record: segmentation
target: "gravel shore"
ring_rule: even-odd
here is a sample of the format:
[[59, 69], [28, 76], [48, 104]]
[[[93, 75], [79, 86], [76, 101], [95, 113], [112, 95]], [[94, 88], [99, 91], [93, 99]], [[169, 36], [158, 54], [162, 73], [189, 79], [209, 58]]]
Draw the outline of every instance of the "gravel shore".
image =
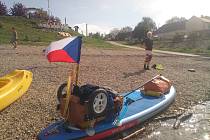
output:
[[[86, 48], [82, 48], [81, 64], [80, 67], [79, 83], [82, 84], [90, 83], [102, 86], [108, 86], [119, 92], [124, 92], [132, 90], [151, 78], [160, 73], [164, 76], [172, 81], [177, 91], [177, 96], [175, 102], [161, 115], [169, 115], [178, 113], [205, 99], [210, 99], [210, 58], [180, 56], [168, 54], [163, 54], [155, 53], [151, 64], [156, 64], [161, 63], [165, 69], [161, 71], [159, 71], [152, 69], [148, 71], [143, 71], [144, 52], [139, 50], [127, 49], [108, 49]], [[12, 140], [16, 139], [27, 140], [36, 139], [36, 136], [40, 131], [58, 118], [59, 114], [56, 110], [56, 91], [58, 86], [66, 80], [69, 73], [72, 68], [72, 64], [56, 63], [49, 63], [42, 53], [45, 46], [19, 46], [19, 48], [14, 50], [9, 45], [0, 45], [0, 77], [16, 69], [30, 69], [33, 73], [33, 81], [27, 93], [25, 94], [18, 100], [0, 113], [0, 140]], [[195, 69], [197, 72], [189, 72], [188, 69]]]

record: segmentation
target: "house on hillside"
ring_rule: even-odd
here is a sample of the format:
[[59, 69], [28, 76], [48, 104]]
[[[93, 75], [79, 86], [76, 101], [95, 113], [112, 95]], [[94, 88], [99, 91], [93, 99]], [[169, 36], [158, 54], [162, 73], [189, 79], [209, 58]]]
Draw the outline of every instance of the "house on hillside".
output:
[[29, 18], [34, 18], [32, 17], [38, 18], [40, 17], [45, 18], [43, 17], [47, 18], [48, 16], [47, 11], [45, 11], [41, 8], [42, 9], [38, 8], [26, 8], [26, 17]]
[[56, 22], [52, 22], [48, 23], [40, 23], [38, 24], [38, 28], [48, 29], [56, 31], [62, 31], [67, 32], [72, 30], [71, 27], [68, 26], [68, 24], [56, 24]]
[[156, 35], [160, 38], [169, 39], [173, 38], [174, 35], [179, 34], [185, 34], [186, 32], [186, 22], [188, 21], [180, 21], [182, 22], [178, 22], [167, 24], [166, 24], [157, 29], [154, 33]]
[[189, 20], [178, 22], [167, 24], [166, 24], [162, 26], [157, 30], [153, 33], [156, 35], [160, 38], [167, 39], [172, 39], [176, 34], [181, 35], [188, 35], [193, 32], [202, 32], [209, 31], [210, 33], [210, 20], [206, 18], [203, 18], [194, 16], [189, 19]]
[[189, 22], [186, 22], [186, 29], [188, 32], [199, 31], [210, 30], [210, 19], [202, 18], [194, 16], [187, 21]]
[[79, 32], [79, 26], [74, 26], [75, 32]]
[[47, 12], [48, 11], [45, 11], [41, 8], [42, 9], [38, 8], [27, 8], [26, 10], [26, 14], [27, 18], [31, 18], [42, 19], [42, 22], [37, 25], [38, 28], [42, 28], [54, 30], [59, 31], [68, 31], [70, 30], [67, 24], [61, 24], [60, 20], [56, 20], [56, 18], [52, 17], [54, 18], [50, 18]]

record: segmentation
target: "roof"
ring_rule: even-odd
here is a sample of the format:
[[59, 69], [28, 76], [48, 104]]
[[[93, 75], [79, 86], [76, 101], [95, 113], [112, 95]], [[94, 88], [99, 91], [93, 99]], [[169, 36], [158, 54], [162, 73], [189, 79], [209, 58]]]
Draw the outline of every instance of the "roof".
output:
[[165, 33], [179, 30], [184, 30], [185, 29], [185, 25], [186, 21], [181, 21], [179, 22], [178, 22], [167, 24], [164, 25], [159, 28], [157, 28], [159, 29], [155, 31], [155, 34]]
[[48, 11], [45, 11], [41, 8], [26, 8], [26, 11], [29, 12], [34, 12], [42, 10], [42, 11], [46, 12]]
[[199, 17], [193, 16], [187, 21], [193, 20], [191, 19], [196, 19], [202, 21], [203, 22], [210, 23], [210, 18], [206, 17]]
[[198, 18], [204, 22], [210, 23], [210, 19], [198, 17]]
[[38, 8], [26, 8], [26, 10], [30, 11], [31, 10], [41, 10]]
[[210, 23], [210, 18], [200, 17], [192, 16], [194, 17], [192, 17], [188, 20], [176, 22], [168, 24], [166, 24], [162, 26], [155, 31], [154, 34], [166, 33], [180, 30], [184, 30], [186, 25], [186, 21], [187, 22], [194, 18], [194, 19], [198, 19], [202, 21], [203, 22]]

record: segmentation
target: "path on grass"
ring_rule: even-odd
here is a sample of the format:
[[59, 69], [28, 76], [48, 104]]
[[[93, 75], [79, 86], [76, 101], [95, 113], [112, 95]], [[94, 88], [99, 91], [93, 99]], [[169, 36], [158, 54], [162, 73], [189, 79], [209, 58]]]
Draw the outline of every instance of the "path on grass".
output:
[[[167, 51], [157, 50], [153, 50], [153, 52], [167, 54], [178, 55], [183, 56], [198, 57], [199, 55], [184, 53], [175, 52]], [[117, 42], [111, 41], [106, 41], [109, 43], [113, 45], [115, 45], [119, 46], [133, 49], [144, 50], [144, 49], [137, 46], [135, 46], [125, 45]]]

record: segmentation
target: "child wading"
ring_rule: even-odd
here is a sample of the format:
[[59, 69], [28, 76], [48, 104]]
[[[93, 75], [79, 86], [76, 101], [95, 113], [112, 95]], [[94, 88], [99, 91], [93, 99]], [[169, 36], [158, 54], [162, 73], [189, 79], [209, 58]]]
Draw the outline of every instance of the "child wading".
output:
[[145, 70], [149, 70], [149, 67], [152, 57], [153, 41], [152, 38], [152, 32], [148, 31], [150, 32], [147, 32], [147, 37], [143, 40], [142, 44], [143, 43], [145, 47], [146, 58], [145, 56], [144, 68]]

